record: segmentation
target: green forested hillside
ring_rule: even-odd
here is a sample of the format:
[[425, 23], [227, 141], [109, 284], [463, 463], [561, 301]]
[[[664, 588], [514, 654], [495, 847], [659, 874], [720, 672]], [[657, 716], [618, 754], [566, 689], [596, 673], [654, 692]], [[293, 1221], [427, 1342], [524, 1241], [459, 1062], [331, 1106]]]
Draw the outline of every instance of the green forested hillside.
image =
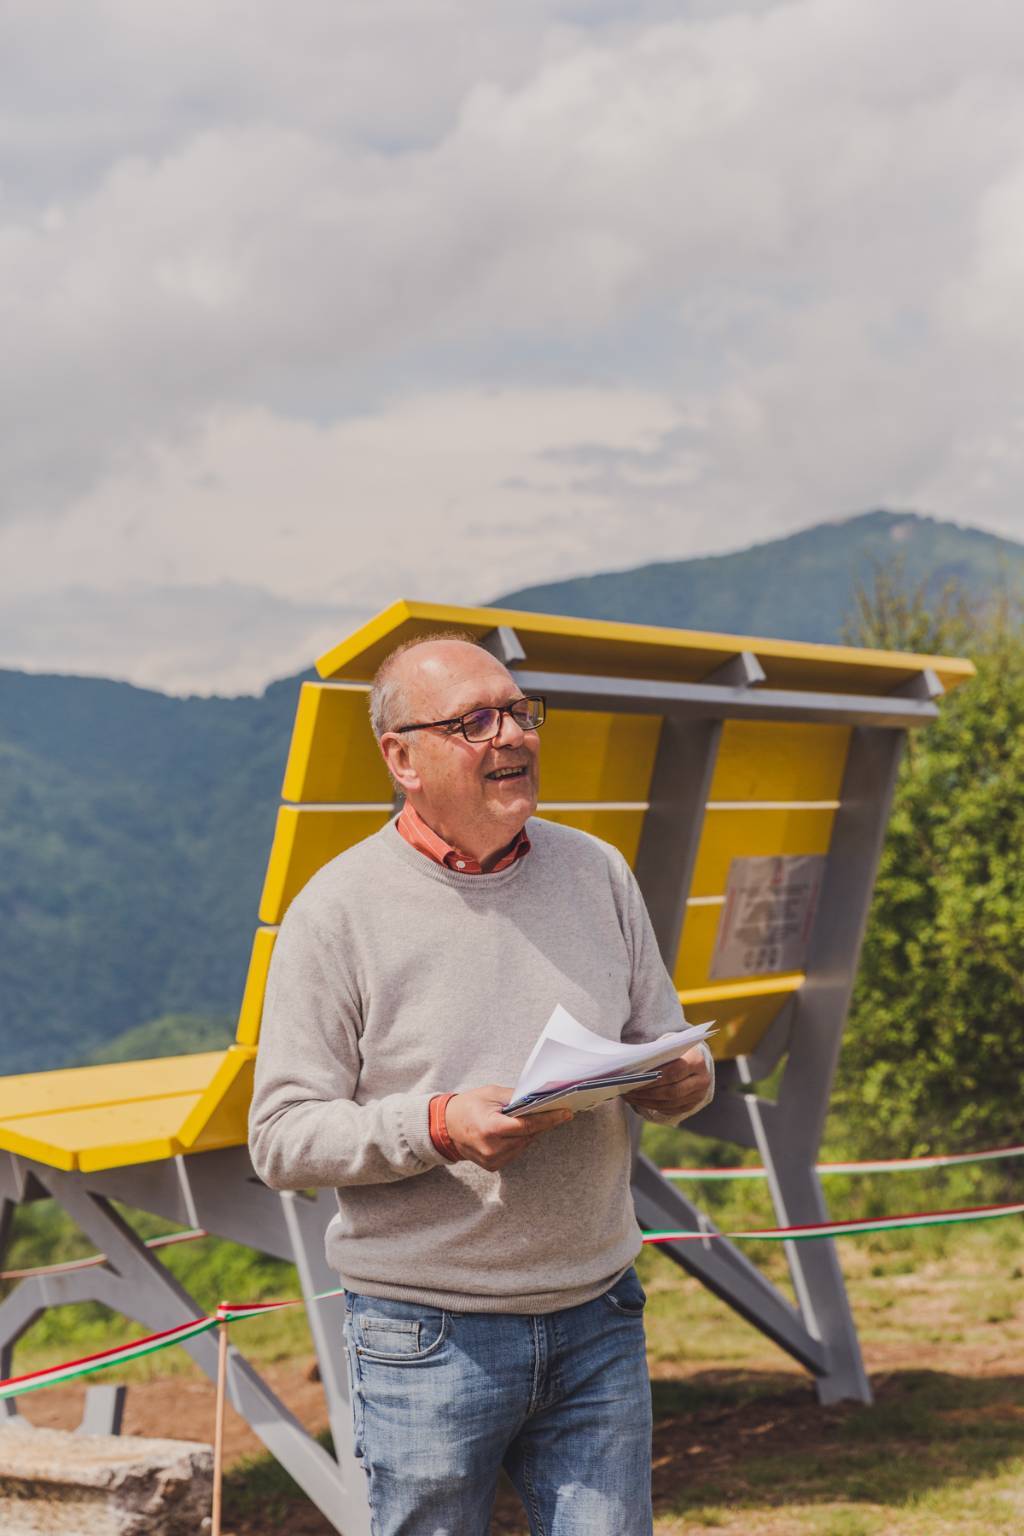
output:
[[237, 1020], [234, 1015], [210, 1015], [190, 1013], [178, 1013], [165, 1015], [130, 1028], [116, 1035], [91, 1052], [88, 1059], [90, 1064], [146, 1060], [178, 1055], [226, 1049], [233, 1039]]
[[812, 641], [838, 640], [843, 619], [852, 609], [858, 584], [871, 581], [873, 568], [898, 562], [906, 583], [934, 597], [952, 580], [979, 599], [1001, 583], [1024, 588], [1024, 546], [986, 533], [915, 515], [875, 511], [838, 523], [825, 523], [787, 537], [727, 555], [646, 565], [640, 568], [581, 577], [507, 593], [493, 599], [495, 604], [532, 611]]
[[192, 1011], [225, 1015], [237, 1008], [273, 826], [299, 679], [276, 684], [260, 699], [176, 699], [124, 684], [82, 678], [35, 676], [0, 672], [0, 1071], [21, 1071], [86, 1060], [103, 1041], [160, 1014]]
[[[300, 679], [273, 684], [261, 698], [177, 698], [107, 680], [0, 672], [0, 1072], [26, 1071], [85, 1061], [116, 1037], [145, 1024], [144, 1039], [130, 1035], [132, 1054], [150, 1054], [152, 1039], [170, 1039], [167, 1026], [145, 1025], [165, 1015], [232, 1016], [238, 1006]], [[940, 588], [951, 576], [979, 596], [1001, 582], [1024, 584], [1024, 546], [911, 515], [873, 513], [730, 555], [559, 583], [502, 599], [525, 608], [827, 641], [839, 639], [858, 577], [899, 555], [905, 582]]]

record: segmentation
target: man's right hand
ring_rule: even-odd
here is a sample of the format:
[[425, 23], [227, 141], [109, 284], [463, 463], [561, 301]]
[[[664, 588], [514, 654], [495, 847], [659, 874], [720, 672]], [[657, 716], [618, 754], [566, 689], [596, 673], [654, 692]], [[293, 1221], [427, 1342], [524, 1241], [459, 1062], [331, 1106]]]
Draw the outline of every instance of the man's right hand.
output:
[[537, 1136], [573, 1118], [572, 1112], [565, 1109], [541, 1112], [524, 1117], [502, 1114], [500, 1108], [510, 1100], [512, 1090], [496, 1085], [489, 1085], [452, 1096], [444, 1112], [447, 1132], [461, 1157], [489, 1171], [497, 1171], [521, 1155]]

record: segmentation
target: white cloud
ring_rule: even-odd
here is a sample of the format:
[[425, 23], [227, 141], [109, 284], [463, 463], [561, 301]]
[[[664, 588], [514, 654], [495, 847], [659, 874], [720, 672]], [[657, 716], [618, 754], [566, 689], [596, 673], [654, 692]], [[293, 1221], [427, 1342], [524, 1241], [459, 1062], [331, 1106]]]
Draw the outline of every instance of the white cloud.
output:
[[[298, 608], [375, 606], [400, 592], [470, 597], [567, 572], [717, 550], [888, 501], [1019, 535], [1024, 481], [1020, 236], [1024, 222], [1024, 34], [1015, 0], [811, 0], [743, 5], [523, 0], [517, 7], [460, 0], [312, 3], [287, 16], [264, 0], [143, 7], [116, 0], [42, 10], [24, 0], [13, 9], [13, 71], [0, 128], [0, 306], [5, 342], [0, 387], [7, 469], [0, 485], [0, 594], [239, 583]], [[132, 653], [131, 603], [110, 624], [109, 654]], [[187, 678], [188, 660], [150, 660], [152, 679]], [[3, 654], [29, 655], [28, 632]]]
[[[566, 498], [573, 472], [551, 455], [565, 441], [599, 439], [611, 453], [653, 451], [674, 420], [665, 402], [653, 394], [577, 390], [419, 396], [394, 408], [322, 427], [256, 410], [215, 416], [204, 432], [104, 481], [63, 524], [59, 539], [44, 521], [16, 523], [0, 534], [0, 591], [26, 587], [26, 572], [38, 572], [38, 586], [109, 582], [113, 554], [119, 578], [132, 583], [213, 583], [223, 577], [257, 587], [272, 573], [274, 589], [296, 601], [331, 602], [358, 591], [364, 603], [387, 601], [396, 581], [419, 588], [432, 581], [480, 590], [535, 568], [539, 539], [546, 559], [557, 552], [550, 539], [562, 537], [562, 560], [580, 558], [579, 514], [599, 510], [586, 495]], [[454, 544], [474, 546], [479, 553], [459, 553]]]

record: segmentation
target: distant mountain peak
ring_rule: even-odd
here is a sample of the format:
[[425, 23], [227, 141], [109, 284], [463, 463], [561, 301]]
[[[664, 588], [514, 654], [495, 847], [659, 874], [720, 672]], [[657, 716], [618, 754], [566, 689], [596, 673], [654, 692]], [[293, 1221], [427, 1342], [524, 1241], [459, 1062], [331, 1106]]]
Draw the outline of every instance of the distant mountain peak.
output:
[[880, 508], [824, 522], [731, 553], [652, 563], [634, 568], [557, 581], [511, 592], [490, 600], [497, 606], [605, 619], [826, 642], [839, 639], [844, 619], [852, 614], [858, 585], [870, 583], [875, 568], [898, 561], [907, 584], [939, 592], [951, 578], [979, 593], [1008, 578], [1024, 583], [1024, 544], [913, 511]]

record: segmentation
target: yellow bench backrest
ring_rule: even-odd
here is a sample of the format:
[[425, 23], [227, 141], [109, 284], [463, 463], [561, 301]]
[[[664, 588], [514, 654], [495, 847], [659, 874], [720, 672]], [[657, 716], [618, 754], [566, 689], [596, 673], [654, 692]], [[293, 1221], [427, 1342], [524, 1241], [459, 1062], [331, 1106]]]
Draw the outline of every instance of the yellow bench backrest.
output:
[[[731, 859], [755, 855], [827, 853], [849, 742], [849, 727], [731, 721], [724, 725], [683, 927], [675, 978], [688, 1016], [719, 1019], [718, 1053], [725, 1057], [750, 1048], [802, 979], [799, 975], [710, 979], [710, 965]], [[382, 826], [393, 813], [391, 787], [369, 724], [366, 685], [306, 682], [302, 685], [276, 829], [259, 911], [262, 927], [256, 934], [236, 1039], [251, 1046], [257, 1042], [267, 970], [276, 930], [294, 896], [323, 864]], [[605, 838], [635, 863], [661, 727], [659, 716], [552, 709], [542, 737], [540, 814]]]
[[[549, 615], [450, 607], [402, 600], [386, 609], [319, 659], [320, 683], [303, 684], [264, 891], [239, 1026], [238, 1042], [255, 1045], [275, 931], [295, 894], [321, 865], [381, 826], [392, 813], [392, 790], [367, 720], [367, 680], [395, 645], [453, 626], [483, 639], [505, 625], [526, 651], [526, 671], [548, 674], [703, 683], [736, 663], [738, 651], [755, 653], [767, 689], [883, 697], [917, 686], [926, 677], [949, 690], [973, 675], [971, 663], [958, 659], [686, 631]], [[804, 979], [802, 973], [710, 977], [711, 965], [731, 862], [738, 857], [828, 854], [851, 737], [848, 725], [725, 719], [682, 926], [674, 979], [689, 1018], [718, 1018], [715, 1052], [725, 1058], [750, 1051]], [[662, 723], [656, 715], [554, 708], [542, 735], [540, 815], [578, 827], [614, 843], [635, 866]]]
[[[459, 627], [483, 638], [500, 626], [514, 627], [535, 675], [570, 674], [562, 692], [554, 681], [552, 695], [580, 700], [579, 677], [601, 677], [601, 695], [621, 701], [630, 684], [609, 685], [608, 678], [699, 684], [703, 710], [723, 666], [734, 677], [738, 650], [756, 653], [767, 689], [822, 693], [832, 700], [825, 716], [836, 719], [835, 695], [857, 695], [837, 717], [863, 718], [864, 700], [937, 684], [952, 688], [973, 674], [970, 662], [569, 619], [396, 602], [318, 662], [322, 683], [305, 683], [301, 690], [280, 807], [234, 1046], [225, 1051], [0, 1079], [0, 1149], [71, 1171], [109, 1168], [242, 1144], [269, 965], [279, 924], [294, 896], [322, 865], [383, 825], [393, 812], [392, 790], [369, 725], [366, 679], [394, 645], [444, 627]], [[738, 695], [718, 693], [714, 708], [725, 717], [706, 805], [692, 808], [701, 830], [680, 932], [674, 977], [688, 1018], [717, 1018], [716, 1055], [726, 1058], [750, 1052], [802, 983], [803, 973], [711, 976], [717, 936], [733, 860], [760, 856], [828, 854], [851, 741], [849, 725], [728, 719]], [[579, 827], [615, 844], [635, 868], [663, 725], [658, 715], [552, 707], [542, 739], [540, 815]], [[773, 707], [785, 718], [800, 713], [777, 697]]]

